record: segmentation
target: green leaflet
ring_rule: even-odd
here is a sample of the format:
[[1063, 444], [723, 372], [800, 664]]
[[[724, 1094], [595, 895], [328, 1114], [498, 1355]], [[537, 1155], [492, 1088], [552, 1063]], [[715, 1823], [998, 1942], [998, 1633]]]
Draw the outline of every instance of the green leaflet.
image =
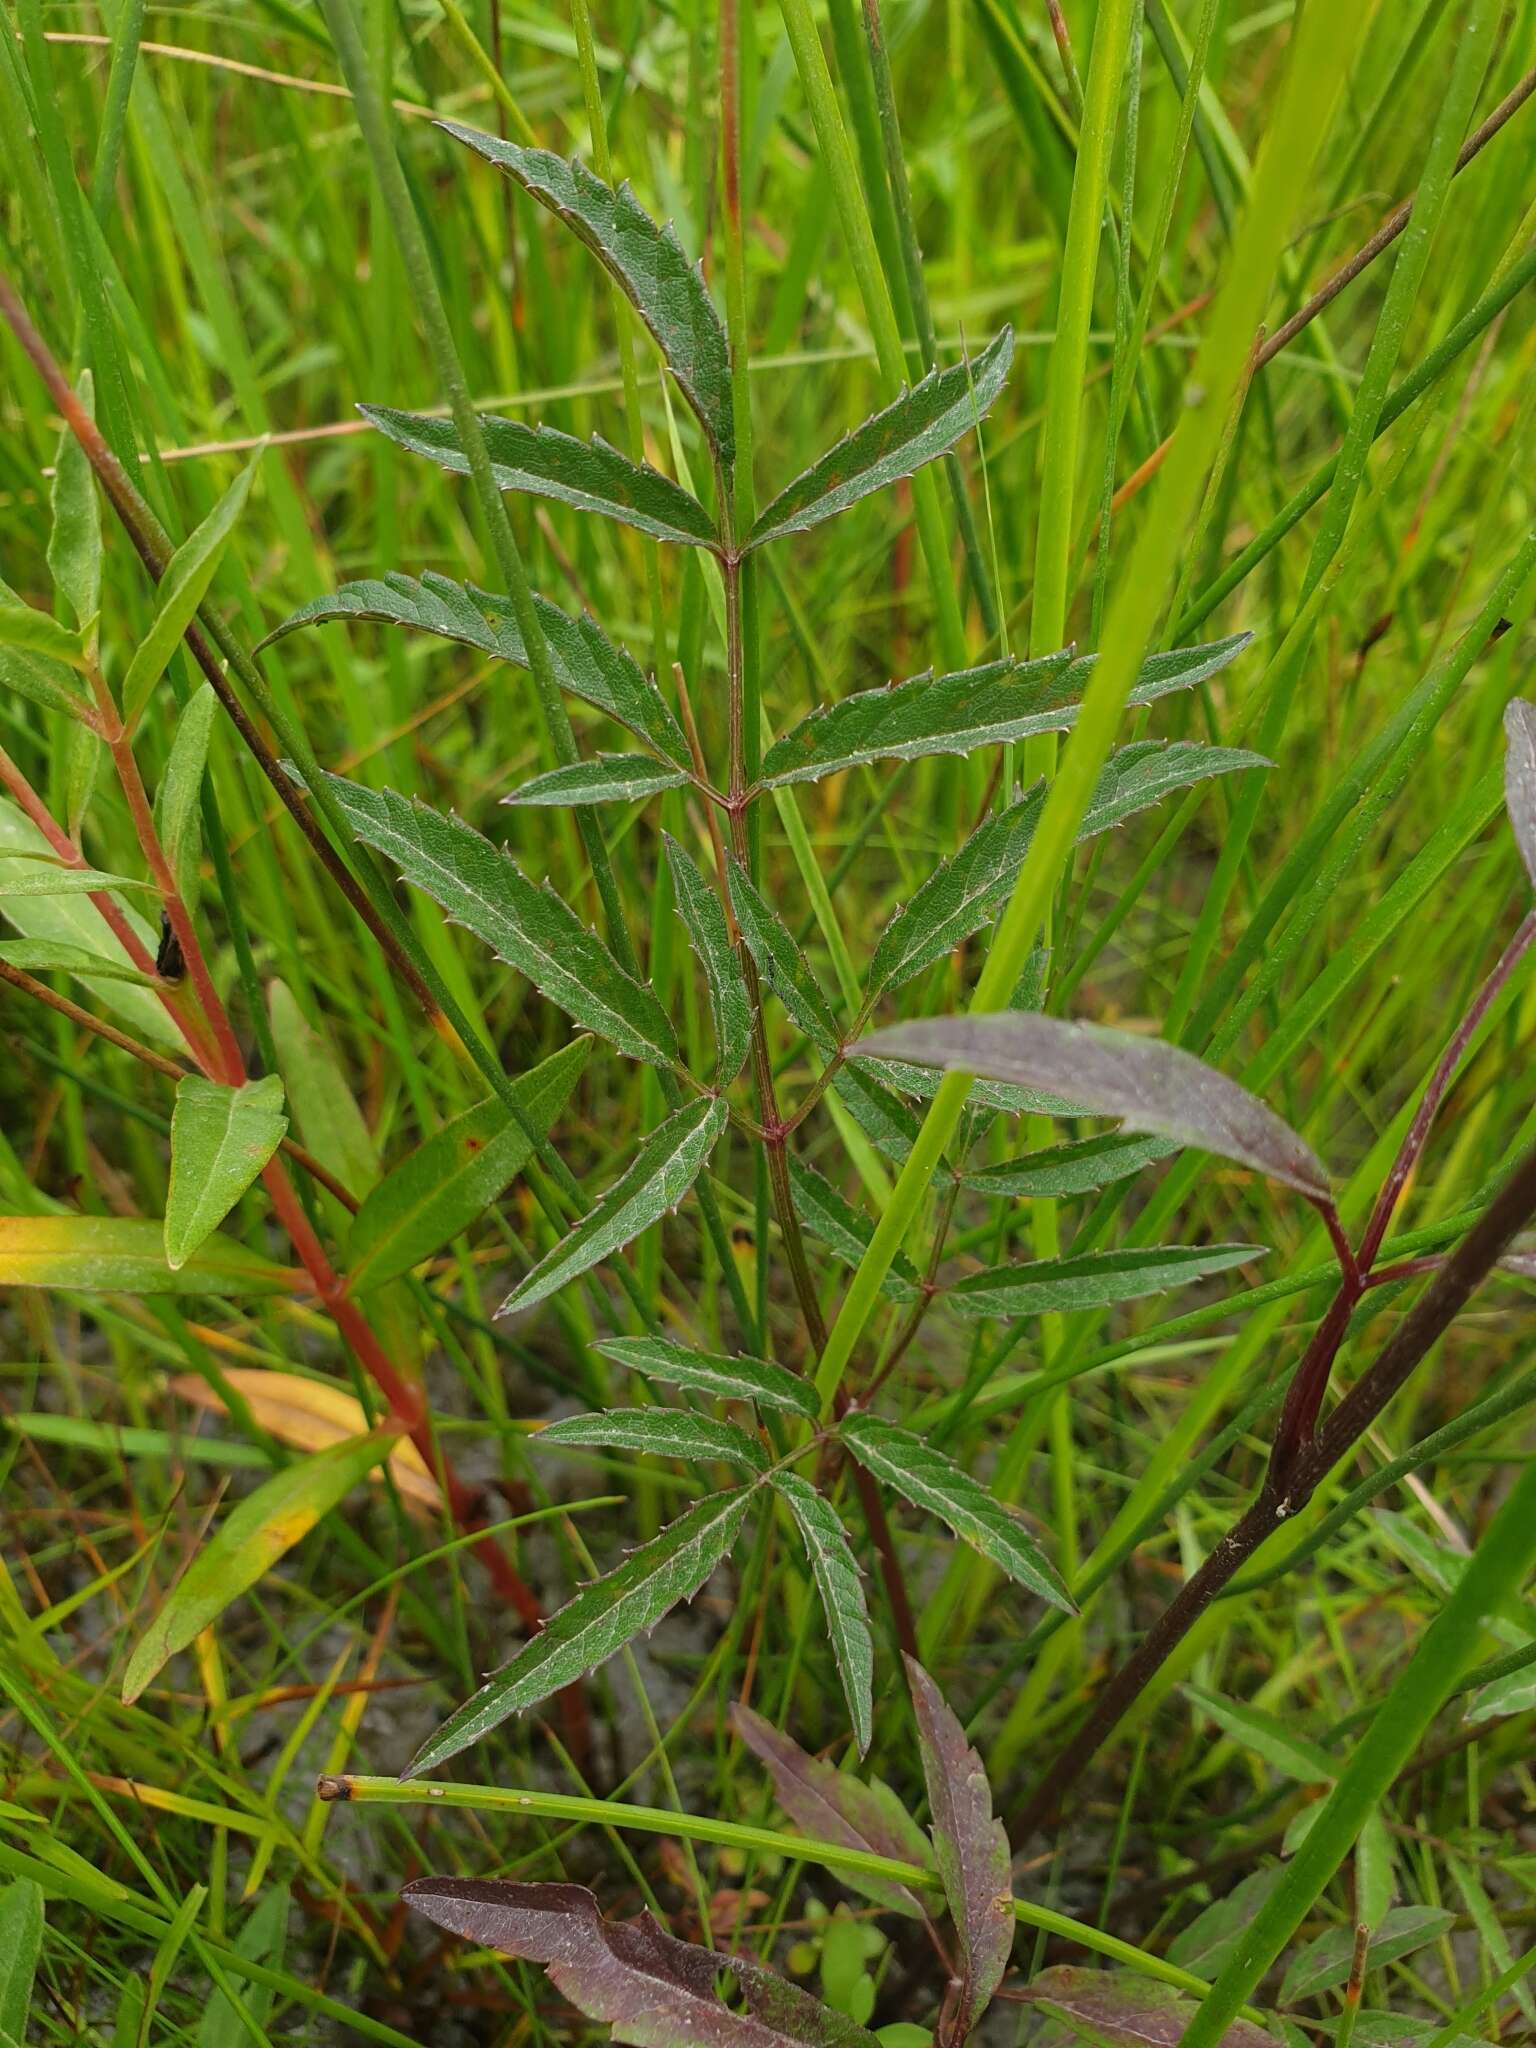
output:
[[26, 656], [39, 657], [43, 662], [60, 664], [69, 669], [81, 669], [85, 666], [86, 650], [82, 634], [59, 623], [48, 613], [16, 599], [0, 585], [0, 646]]
[[[1287, 1969], [1278, 1998], [1282, 2005], [1291, 2006], [1343, 1985], [1350, 1978], [1355, 1932], [1351, 1926], [1329, 1929], [1299, 1952]], [[1367, 1953], [1367, 1968], [1372, 1971], [1411, 1953], [1444, 1935], [1455, 1923], [1455, 1913], [1430, 1906], [1406, 1906], [1389, 1911], [1371, 1937]]]
[[731, 940], [718, 895], [705, 878], [690, 854], [669, 834], [662, 837], [676, 893], [677, 907], [694, 951], [705, 971], [716, 1050], [716, 1085], [725, 1087], [737, 1076], [746, 1058], [751, 1035], [751, 1009], [737, 949]]
[[[296, 610], [261, 643], [264, 647], [304, 627], [353, 618], [400, 626], [470, 647], [526, 669], [529, 661], [510, 599], [428, 572], [418, 581], [393, 571], [381, 578], [352, 581]], [[588, 612], [575, 618], [537, 594], [533, 601], [561, 689], [612, 717], [677, 765], [688, 769], [691, 759], [685, 736], [659, 690], [627, 653], [615, 646]]]
[[218, 712], [218, 698], [211, 685], [205, 682], [193, 695], [178, 715], [173, 743], [155, 800], [155, 824], [182, 899], [191, 909], [196, 907], [202, 842], [201, 827], [201, 788], [213, 726]]
[[836, 1095], [877, 1150], [898, 1163], [905, 1160], [917, 1139], [918, 1123], [909, 1108], [877, 1076], [877, 1071], [851, 1062], [843, 1067], [832, 1084]]
[[1006, 326], [980, 356], [933, 372], [839, 442], [790, 485], [760, 514], [747, 543], [754, 548], [788, 533], [807, 530], [937, 458], [982, 419], [1004, 386], [1013, 355], [1013, 330]]
[[972, 669], [937, 677], [930, 672], [880, 689], [856, 693], [812, 712], [770, 748], [763, 761], [762, 781], [769, 786], [815, 781], [881, 759], [913, 760], [941, 753], [960, 755], [1039, 733], [1066, 729], [1076, 712], [1080, 691], [1067, 684], [1077, 666], [1066, 651], [1027, 663], [1004, 658]]
[[729, 1112], [723, 1099], [708, 1097], [685, 1103], [646, 1138], [628, 1169], [566, 1237], [539, 1261], [503, 1304], [499, 1313], [506, 1314], [529, 1308], [628, 1243], [678, 1204], [693, 1184], [725, 1126]]
[[1332, 1784], [1338, 1777], [1342, 1765], [1323, 1748], [1262, 1709], [1215, 1694], [1191, 1683], [1182, 1688], [1185, 1696], [1239, 1746], [1254, 1753], [1286, 1777], [1305, 1784]]
[[969, 1317], [1026, 1317], [1108, 1306], [1165, 1292], [1264, 1255], [1261, 1246], [1231, 1244], [1216, 1246], [1133, 1247], [995, 1268], [969, 1275], [945, 1290], [941, 1298], [957, 1313]]
[[786, 1503], [805, 1544], [845, 1697], [858, 1753], [864, 1756], [872, 1740], [873, 1642], [861, 1575], [842, 1523], [829, 1501], [809, 1481], [788, 1469], [773, 1473], [771, 1483]]
[[161, 1220], [60, 1214], [0, 1217], [0, 1286], [35, 1286], [82, 1292], [123, 1292], [138, 1295], [220, 1296], [235, 1299], [290, 1292], [305, 1284], [303, 1272], [279, 1267], [229, 1239], [216, 1235], [207, 1239], [175, 1269], [167, 1261]]
[[29, 1879], [18, 1879], [0, 1891], [0, 2040], [22, 2044], [26, 2038], [33, 1981], [40, 1954], [44, 1925], [44, 1896], [38, 1885]]
[[725, 335], [698, 266], [690, 262], [670, 227], [660, 227], [640, 205], [627, 183], [614, 190], [576, 160], [565, 160], [545, 150], [520, 146], [449, 120], [435, 124], [509, 174], [529, 194], [558, 216], [594, 254], [628, 297], [655, 340], [726, 471], [730, 472], [735, 452], [730, 363]]
[[194, 1251], [209, 1237], [265, 1167], [286, 1134], [282, 1080], [273, 1075], [232, 1087], [189, 1074], [178, 1084], [172, 1120], [170, 1177], [164, 1225], [165, 1254], [172, 1271], [180, 1270]]
[[[998, 660], [973, 669], [937, 677], [927, 674], [877, 690], [860, 692], [814, 711], [769, 749], [762, 766], [762, 781], [769, 786], [816, 780], [877, 759], [915, 759], [941, 753], [962, 754], [1044, 733], [1071, 729], [1098, 657], [1075, 658], [1065, 651], [1031, 661]], [[1226, 666], [1252, 637], [1244, 634], [1204, 647], [1153, 657], [1143, 669], [1130, 699], [1140, 705], [1199, 683]], [[1233, 757], [1228, 768], [1266, 766], [1264, 757], [1231, 750], [1214, 750]]]
[[152, 978], [125, 962], [102, 957], [70, 943], [43, 939], [0, 940], [0, 958], [29, 973], [66, 972], [88, 981], [93, 977], [106, 981], [123, 981], [146, 989], [153, 986]]
[[173, 555], [157, 589], [157, 609], [148, 631], [139, 642], [120, 689], [124, 719], [133, 727], [206, 595], [252, 487], [265, 450], [264, 442], [208, 515]]
[[780, 1365], [750, 1357], [699, 1353], [659, 1337], [602, 1339], [593, 1348], [620, 1365], [643, 1376], [726, 1400], [744, 1401], [792, 1413], [814, 1421], [819, 1411], [810, 1384]]
[[688, 784], [691, 779], [686, 771], [658, 762], [648, 756], [598, 754], [594, 759], [572, 762], [538, 776], [501, 800], [509, 806], [570, 806], [640, 799]]
[[152, 890], [154, 885], [147, 881], [103, 872], [90, 868], [72, 869], [56, 865], [52, 859], [23, 855], [0, 859], [0, 898], [43, 898], [125, 890]]
[[925, 1440], [874, 1415], [855, 1412], [842, 1423], [839, 1434], [862, 1465], [910, 1503], [933, 1514], [1000, 1569], [1052, 1605], [1068, 1613], [1076, 1611], [1064, 1586], [1019, 1516], [996, 1500], [986, 1489]]
[[[116, 978], [134, 971], [126, 949], [92, 902], [82, 896], [13, 898], [4, 904], [3, 917], [23, 935], [23, 943], [71, 948], [100, 959], [102, 967], [85, 983], [102, 1006], [122, 1016], [136, 1035], [157, 1046], [181, 1050], [184, 1042], [159, 1001], [149, 990]], [[47, 855], [49, 845], [37, 827], [11, 801], [0, 799], [0, 858], [13, 851]], [[126, 903], [120, 906], [128, 925], [152, 961], [159, 937], [144, 918]]]
[[794, 1023], [827, 1055], [836, 1049], [842, 1034], [803, 953], [780, 917], [769, 907], [734, 855], [728, 855], [728, 881], [733, 910], [743, 941], [755, 963], [765, 989], [777, 997]]
[[61, 712], [81, 722], [92, 716], [92, 708], [83, 691], [75, 685], [72, 670], [63, 664], [41, 654], [7, 643], [0, 637], [0, 688], [34, 703], [44, 710]]
[[[958, 945], [1002, 909], [1026, 856], [1044, 803], [1044, 787], [1036, 786], [1001, 812], [986, 819], [952, 858], [938, 866], [882, 932], [868, 970], [871, 995], [899, 987]], [[1078, 831], [1080, 845], [1179, 790], [1207, 778], [1263, 765], [1262, 757], [1237, 750], [1186, 743], [1138, 742], [1118, 750], [1108, 761]]]
[[965, 1173], [962, 1184], [983, 1195], [1037, 1199], [1061, 1199], [1092, 1192], [1132, 1176], [1169, 1155], [1175, 1149], [1168, 1141], [1114, 1132], [1044, 1149], [1020, 1158]]
[[380, 1429], [292, 1463], [272, 1477], [230, 1512], [178, 1581], [135, 1648], [123, 1680], [122, 1695], [126, 1704], [138, 1698], [169, 1658], [192, 1642], [230, 1603], [255, 1584], [387, 1454], [399, 1433]]
[[528, 882], [509, 856], [457, 817], [443, 815], [390, 791], [375, 792], [331, 774], [326, 777], [356, 835], [392, 860], [407, 881], [424, 890], [453, 919], [465, 925], [582, 1026], [604, 1036], [630, 1056], [660, 1066], [669, 1065], [678, 1052], [672, 1025], [652, 990], [626, 974], [604, 945], [550, 889]]
[[[805, 1231], [827, 1247], [844, 1267], [857, 1268], [875, 1227], [866, 1216], [852, 1206], [818, 1170], [792, 1153], [788, 1164], [797, 1213]], [[891, 1299], [909, 1304], [917, 1298], [920, 1278], [906, 1255], [898, 1252], [881, 1288]]]
[[678, 1603], [694, 1595], [729, 1551], [741, 1529], [752, 1487], [705, 1497], [628, 1557], [613, 1571], [584, 1587], [481, 1688], [429, 1737], [409, 1766], [410, 1775], [430, 1770], [476, 1742], [512, 1714], [525, 1710], [586, 1674], [652, 1627]]
[[586, 1446], [621, 1450], [691, 1462], [725, 1461], [753, 1474], [765, 1472], [768, 1460], [759, 1442], [735, 1425], [685, 1410], [654, 1406], [579, 1415], [559, 1420], [538, 1431], [532, 1440], [535, 1446], [547, 1444]]
[[[517, 491], [561, 502], [577, 510], [598, 513], [662, 540], [713, 550], [717, 538], [708, 513], [689, 493], [654, 469], [631, 462], [599, 436], [584, 442], [560, 431], [484, 414], [481, 423], [496, 485], [503, 491]], [[378, 429], [401, 446], [456, 474], [468, 474], [470, 467], [451, 419], [363, 404], [358, 410]]]
[[[65, 597], [81, 632], [90, 632], [99, 613], [102, 551], [99, 503], [92, 469], [73, 431], [66, 424], [59, 437], [50, 500], [52, 519], [46, 561], [56, 590]], [[84, 411], [94, 419], [92, 372], [82, 371], [77, 389]]]
[[[356, 1294], [401, 1276], [434, 1254], [475, 1221], [521, 1171], [533, 1151], [533, 1143], [500, 1098], [492, 1098], [468, 1110], [431, 1135], [370, 1190], [352, 1222], [347, 1243], [347, 1287]], [[583, 1036], [511, 1084], [521, 1107], [535, 1129], [546, 1134], [566, 1105], [587, 1061], [593, 1041]]]

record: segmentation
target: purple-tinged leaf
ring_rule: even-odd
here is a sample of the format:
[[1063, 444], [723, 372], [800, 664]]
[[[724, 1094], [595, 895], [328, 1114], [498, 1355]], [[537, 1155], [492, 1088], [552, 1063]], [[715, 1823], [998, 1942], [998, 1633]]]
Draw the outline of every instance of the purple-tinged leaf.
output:
[[1505, 798], [1510, 824], [1532, 882], [1536, 882], [1536, 704], [1515, 698], [1506, 706], [1504, 721], [1507, 744], [1505, 779]]
[[1046, 1090], [1082, 1106], [1086, 1113], [1119, 1118], [1124, 1129], [1162, 1136], [1226, 1157], [1296, 1189], [1316, 1203], [1330, 1199], [1326, 1169], [1297, 1133], [1255, 1096], [1203, 1061], [1163, 1041], [1025, 1012], [1004, 1012], [988, 1015], [917, 1020], [875, 1033], [851, 1049], [856, 1055], [913, 1062], [1014, 1085]]
[[[810, 1755], [750, 1708], [736, 1704], [732, 1719], [739, 1737], [771, 1773], [778, 1802], [793, 1822], [809, 1837], [892, 1860], [932, 1869], [935, 1857], [929, 1841], [889, 1787], [876, 1778], [866, 1781]], [[925, 1908], [908, 1885], [847, 1870], [838, 1873], [842, 1881], [887, 1908], [920, 1919], [928, 1917]]]
[[1515, 1240], [1498, 1262], [1500, 1269], [1528, 1279], [1536, 1279], [1536, 1238], [1528, 1237]]
[[[570, 1884], [527, 1884], [428, 1877], [408, 1883], [401, 1896], [435, 1924], [473, 1943], [544, 1966], [554, 1987], [584, 2015], [612, 2027], [614, 2041], [642, 2048], [838, 2048], [875, 2048], [875, 2037], [743, 1953], [727, 1956], [675, 1939], [648, 1916], [625, 1924], [604, 1919], [590, 1890]], [[745, 2012], [726, 2005], [716, 1987], [726, 1972], [733, 1979]]]
[[[1038, 1974], [1021, 1994], [1082, 2037], [1105, 2048], [1175, 2048], [1198, 2007], [1171, 1988], [1152, 1979], [1121, 1972], [1102, 1971], [1073, 1966], [1057, 1966]], [[1272, 2035], [1249, 2022], [1240, 2020], [1231, 2023], [1221, 2036], [1221, 2048], [1276, 2048]]]
[[1004, 1828], [993, 1812], [992, 1798], [984, 1767], [934, 1681], [910, 1656], [905, 1661], [915, 1710], [937, 1862], [957, 1934], [959, 1985], [940, 2030], [940, 2048], [959, 2048], [984, 2013], [1007, 1969], [1015, 1932], [1009, 1846]]

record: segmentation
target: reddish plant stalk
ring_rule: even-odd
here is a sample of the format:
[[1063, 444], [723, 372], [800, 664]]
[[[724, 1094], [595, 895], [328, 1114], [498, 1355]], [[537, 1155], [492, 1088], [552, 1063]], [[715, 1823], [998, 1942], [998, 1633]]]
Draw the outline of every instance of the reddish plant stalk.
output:
[[1317, 1486], [1353, 1449], [1447, 1329], [1516, 1235], [1536, 1214], [1536, 1149], [1528, 1149], [1484, 1213], [1443, 1264], [1373, 1362], [1346, 1393], [1324, 1425], [1294, 1456], [1282, 1482], [1271, 1467], [1258, 1497], [1161, 1614], [1139, 1646], [1098, 1695], [1089, 1713], [1009, 1826], [1016, 1842], [1048, 1823], [1061, 1809], [1063, 1799], [1105, 1740], [1195, 1623], [1270, 1535], [1309, 1501]]
[[[131, 744], [109, 690], [98, 672], [90, 676], [97, 703], [97, 729], [110, 750], [143, 857], [163, 899], [166, 916], [181, 948], [203, 1030], [183, 1015], [163, 980], [155, 990], [178, 1027], [200, 1072], [232, 1088], [246, 1080], [245, 1065], [229, 1017], [216, 991], [201, 943], [160, 838]], [[280, 1157], [272, 1158], [260, 1176], [275, 1210], [325, 1309], [441, 1485], [455, 1524], [468, 1535], [484, 1524], [478, 1497], [459, 1477], [436, 1440], [421, 1392], [395, 1365], [365, 1317], [352, 1302], [314, 1232]], [[532, 1632], [543, 1624], [542, 1608], [499, 1542], [488, 1536], [474, 1546], [499, 1594]], [[88, 865], [21, 771], [7, 760], [7, 783], [63, 862], [76, 868]], [[134, 937], [109, 897], [106, 901], [119, 920], [112, 926], [126, 942]], [[155, 974], [154, 964], [134, 941], [147, 973]]]

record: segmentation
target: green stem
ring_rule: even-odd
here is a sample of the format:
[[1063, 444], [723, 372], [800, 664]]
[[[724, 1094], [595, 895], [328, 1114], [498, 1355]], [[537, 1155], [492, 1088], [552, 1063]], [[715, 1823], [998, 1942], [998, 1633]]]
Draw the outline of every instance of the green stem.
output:
[[[1255, 176], [1244, 231], [1237, 240], [1188, 389], [1189, 407], [1158, 478], [1144, 522], [1106, 621], [1105, 648], [1086, 693], [1079, 719], [973, 997], [973, 1013], [993, 1011], [1007, 1003], [1044, 921], [1086, 807], [1114, 741], [1127, 695], [1153, 636], [1231, 401], [1245, 368], [1271, 281], [1366, 21], [1363, 9], [1340, 20], [1316, 6], [1301, 18]], [[960, 1120], [971, 1078], [951, 1073], [942, 1082], [829, 1336], [817, 1381], [824, 1412], [829, 1410], [888, 1273]], [[786, 19], [804, 0], [784, 0]]]
[[[492, 471], [479, 418], [475, 410], [420, 224], [395, 150], [387, 110], [374, 82], [350, 0], [322, 0], [324, 12], [349, 88], [401, 254], [412, 296], [425, 328], [437, 378], [444, 391], [469, 465], [474, 491], [524, 643], [540, 709], [559, 764], [578, 759], [574, 735], [559, 688], [522, 554]], [[614, 873], [596, 810], [589, 806], [576, 809], [576, 821], [603, 907], [613, 953], [627, 972], [639, 976], [639, 963], [626, 923]], [[731, 1254], [728, 1233], [706, 1178], [696, 1184], [699, 1207], [744, 1330], [753, 1331], [755, 1324]], [[682, 1100], [674, 1077], [661, 1075], [662, 1092], [670, 1108]]]
[[1351, 1849], [1366, 1819], [1376, 1810], [1474, 1658], [1486, 1615], [1498, 1613], [1519, 1588], [1536, 1558], [1536, 1465], [1527, 1465], [1471, 1558], [1447, 1602], [1356, 1748], [1300, 1849], [1288, 1863], [1282, 1883], [1246, 1928], [1238, 1947], [1182, 2037], [1181, 2048], [1216, 2048], [1232, 2020], [1293, 1936]]
[[[809, 0], [780, 0], [781, 11], [859, 288], [882, 376], [892, 399], [906, 382], [906, 361], [892, 301], [846, 131]], [[949, 547], [937, 486], [931, 470], [922, 470], [911, 479], [914, 509], [930, 582], [943, 658], [948, 667], [962, 668], [966, 660], [965, 633], [953, 582]]]
[[[318, 1796], [328, 1801], [394, 1806], [430, 1806], [558, 1820], [672, 1836], [780, 1858], [788, 1856], [823, 1867], [925, 1890], [940, 1888], [938, 1872], [827, 1841], [697, 1814], [576, 1795], [371, 1776], [322, 1776], [317, 1783]], [[1206, 1981], [1072, 1917], [1015, 1897], [1012, 1908], [1017, 1922], [1077, 1944], [1173, 1987], [1199, 1995], [1210, 1989]]]

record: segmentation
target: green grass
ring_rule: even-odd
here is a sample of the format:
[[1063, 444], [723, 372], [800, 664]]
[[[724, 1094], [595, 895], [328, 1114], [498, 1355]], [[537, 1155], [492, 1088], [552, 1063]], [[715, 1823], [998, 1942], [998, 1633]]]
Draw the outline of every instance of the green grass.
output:
[[[661, 847], [664, 828], [710, 871], [705, 808], [691, 790], [578, 812], [499, 805], [538, 773], [634, 742], [557, 683], [525, 593], [593, 614], [689, 713], [720, 780], [823, 702], [1007, 652], [1104, 649], [1078, 734], [786, 785], [742, 816], [737, 849], [848, 1033], [878, 932], [1020, 776], [1052, 776], [1050, 805], [1001, 919], [874, 1006], [873, 1025], [1007, 1003], [1044, 932], [1051, 1011], [1176, 1039], [1261, 1094], [1323, 1157], [1356, 1240], [1440, 1052], [1529, 908], [1529, 882], [1503, 813], [1504, 705], [1535, 692], [1531, 105], [1453, 175], [1462, 141], [1519, 85], [1536, 39], [1533, 0], [1409, 0], [1356, 13], [1185, 0], [1065, 4], [1070, 75], [1043, 10], [1007, 0], [887, 9], [873, 65], [859, 7], [489, 9], [263, 3], [224, 13], [18, 0], [0, 36], [0, 268], [60, 362], [94, 369], [96, 418], [174, 545], [196, 529], [267, 442], [205, 607], [261, 736], [327, 800], [317, 767], [460, 814], [557, 891], [663, 998], [690, 1074], [711, 1075], [712, 1021]], [[530, 1448], [534, 1424], [577, 1409], [691, 1404], [598, 1348], [642, 1335], [773, 1359], [833, 1397], [897, 1358], [877, 1405], [1014, 1505], [1082, 1610], [1062, 1615], [886, 1495], [919, 1641], [1015, 1817], [1099, 1690], [1257, 1494], [1288, 1374], [1328, 1309], [1335, 1276], [1325, 1226], [1296, 1194], [1200, 1154], [1049, 1204], [932, 1191], [964, 1110], [964, 1080], [942, 1081], [905, 1166], [825, 1093], [788, 1139], [854, 1212], [835, 1258], [758, 1138], [767, 1086], [790, 1119], [822, 1070], [815, 1005], [775, 980], [738, 1112], [695, 1197], [523, 1318], [494, 1310], [623, 1171], [689, 1084], [598, 1044], [529, 1170], [422, 1269], [364, 1298], [12, 1287], [0, 1307], [0, 1880], [35, 1879], [47, 1906], [26, 2040], [541, 2042], [587, 2031], [537, 1972], [438, 1941], [396, 1898], [421, 1872], [575, 1879], [698, 1940], [702, 1916], [828, 1990], [848, 1912], [870, 1920], [875, 2023], [935, 2019], [943, 1972], [840, 1880], [859, 1852], [796, 1841], [726, 1716], [735, 1699], [842, 1760], [850, 1714], [787, 1512], [758, 1512], [697, 1599], [585, 1681], [585, 1701], [508, 1719], [425, 1789], [385, 1785], [522, 1637], [510, 1593], [454, 1515], [414, 1504], [404, 1472], [359, 1487], [124, 1706], [129, 1661], [187, 1562], [296, 1445], [260, 1390], [305, 1382], [334, 1404], [329, 1442], [421, 1401], [512, 1566], [548, 1612], [726, 1477], [626, 1450]], [[1347, 1459], [1177, 1647], [1044, 1829], [1016, 1835], [1014, 1987], [1064, 1961], [1219, 1989], [1200, 2026], [1280, 1998], [1270, 1958], [1355, 1923], [1361, 1822], [1383, 1826], [1397, 1906], [1445, 1909], [1434, 1941], [1370, 1969], [1355, 2039], [1528, 2039], [1536, 1869], [1514, 1821], [1532, 1798], [1530, 1688], [1470, 1720], [1465, 1665], [1517, 1662], [1535, 1628], [1503, 1500], [1530, 1492], [1530, 1281], [1492, 1277]], [[221, 713], [204, 780], [196, 924], [247, 1067], [285, 1080], [291, 1195], [253, 1186], [222, 1226], [247, 1251], [290, 1266], [294, 1229], [343, 1265], [348, 1206], [456, 1116], [568, 1044], [571, 1020], [339, 829], [390, 963]], [[736, 368], [735, 535], [803, 468], [926, 369], [1017, 330], [1006, 391], [946, 462], [736, 566], [419, 462], [357, 420], [356, 403], [506, 416], [608, 441], [720, 504], [708, 445], [621, 294], [551, 216], [419, 116], [427, 109], [587, 160], [702, 253]], [[0, 990], [0, 1212], [35, 1219], [165, 1215], [174, 1081], [13, 984]], [[1528, 954], [1480, 1021], [1388, 1239], [1387, 1260], [1439, 1256], [1464, 1239], [1536, 1132]], [[1054, 1253], [1234, 1240], [1267, 1255], [1184, 1296], [979, 1324], [881, 1295], [897, 1258], [945, 1276]], [[399, 569], [508, 592], [535, 672], [425, 636], [334, 624], [249, 653], [291, 611], [344, 581]], [[6, 686], [0, 748], [103, 873], [143, 876], [133, 808], [103, 751]], [[12, 333], [0, 327], [0, 577], [46, 611], [58, 411]], [[1075, 825], [1110, 749], [1145, 737], [1257, 748], [1274, 766], [1201, 783], [1073, 852]], [[874, 1769], [913, 1808], [924, 1798], [878, 1551], [851, 1484], [837, 1493], [875, 1623]], [[158, 611], [154, 587], [105, 501], [101, 667], [120, 686]], [[1178, 1938], [1205, 1905], [1285, 1860], [1250, 1960], [1187, 1966]], [[179, 1042], [146, 990], [41, 964], [25, 971], [167, 1061]], [[1125, 710], [1142, 651], [1246, 631], [1253, 644], [1196, 691]], [[1272, 334], [1417, 189], [1412, 226], [1241, 387], [1258, 321]], [[152, 694], [133, 751], [152, 797], [201, 673], [182, 645]], [[1424, 1293], [1417, 1275], [1364, 1298], [1336, 1375], [1356, 1381]], [[1276, 1726], [1348, 1765], [1305, 1846], [1283, 1847], [1328, 1788], [1286, 1767]], [[721, 175], [720, 35], [735, 28], [739, 220]], [[1073, 1135], [1036, 1117], [989, 1127], [973, 1167]], [[1329, 2039], [1344, 2009], [1338, 1987], [1285, 2006], [1288, 2041]], [[786, 1409], [763, 1441], [787, 1458], [811, 1426]], [[348, 1801], [316, 1798], [320, 1773], [361, 1777]]]

